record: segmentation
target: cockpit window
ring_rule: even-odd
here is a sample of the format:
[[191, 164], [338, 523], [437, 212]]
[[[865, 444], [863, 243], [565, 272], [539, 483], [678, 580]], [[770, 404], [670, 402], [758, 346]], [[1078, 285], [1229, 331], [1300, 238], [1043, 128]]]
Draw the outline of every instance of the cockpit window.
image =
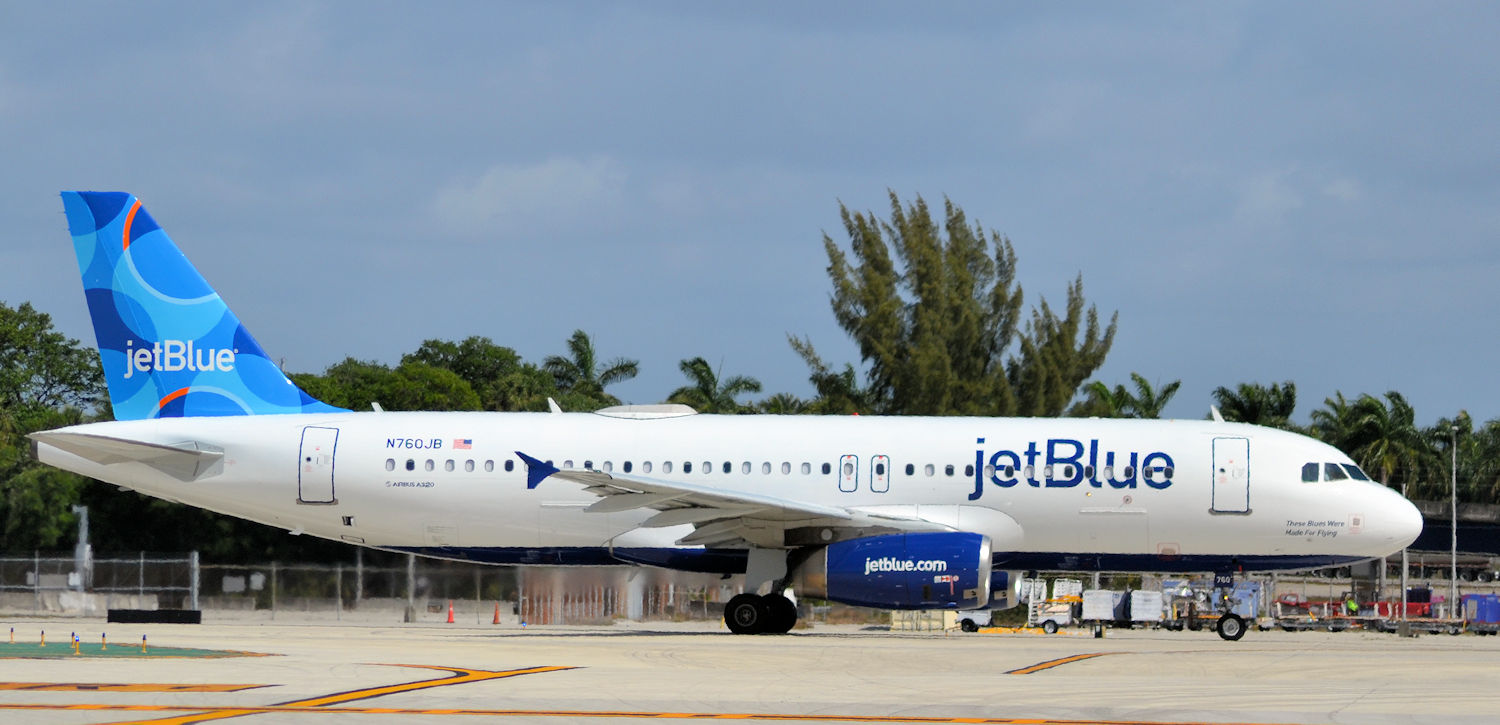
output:
[[1348, 472], [1349, 476], [1355, 480], [1366, 481], [1372, 480], [1357, 466], [1352, 464], [1343, 464], [1343, 469]]
[[1344, 480], [1349, 478], [1340, 465], [1333, 463], [1325, 463], [1324, 468], [1325, 480], [1330, 481]]
[[1319, 482], [1319, 464], [1314, 462], [1310, 462], [1303, 465], [1301, 474], [1303, 482]]

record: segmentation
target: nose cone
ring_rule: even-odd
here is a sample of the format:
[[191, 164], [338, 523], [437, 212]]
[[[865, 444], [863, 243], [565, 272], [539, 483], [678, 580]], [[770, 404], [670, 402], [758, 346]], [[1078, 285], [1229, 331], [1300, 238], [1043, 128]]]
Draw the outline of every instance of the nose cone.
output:
[[1385, 495], [1379, 508], [1381, 520], [1372, 523], [1379, 536], [1389, 544], [1390, 553], [1406, 548], [1416, 540], [1423, 530], [1423, 518], [1417, 507], [1393, 490], [1383, 489]]

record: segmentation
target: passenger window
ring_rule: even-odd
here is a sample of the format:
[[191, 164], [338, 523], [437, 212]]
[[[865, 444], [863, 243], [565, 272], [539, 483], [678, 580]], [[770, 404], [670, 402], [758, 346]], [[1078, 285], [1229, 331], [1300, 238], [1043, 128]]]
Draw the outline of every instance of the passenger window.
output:
[[1070, 464], [1064, 464], [1061, 468], [1060, 472], [1062, 479], [1070, 479], [1073, 475], [1073, 466]]
[[664, 461], [662, 464], [662, 472], [665, 474], [671, 474], [673, 469], [673, 463], [670, 461]]
[[1175, 474], [1174, 468], [1170, 467], [1165, 467], [1163, 470], [1163, 474], [1167, 480], [1171, 480]]
[[701, 471], [704, 475], [711, 474], [713, 469], [711, 462], [707, 461], [704, 461], [701, 467]]
[[612, 472], [612, 462], [608, 461], [604, 461], [602, 465], [602, 469], [605, 473]]
[[876, 475], [885, 475], [886, 471], [886, 466], [882, 463], [877, 463], [875, 469]]
[[791, 466], [790, 462], [783, 462], [781, 465], [781, 473], [784, 475], [789, 475], [791, 472]]
[[908, 463], [905, 467], [905, 474], [908, 476], [913, 476], [915, 472], [915, 468], [914, 464]]
[[1007, 465], [1003, 467], [1004, 475], [1008, 478], [1014, 478], [1015, 474], [1015, 467], [1011, 465]]
[[453, 472], [455, 469], [455, 461], [451, 459], [445, 460], [444, 468], [445, 472]]
[[732, 470], [732, 465], [730, 461], [725, 461], [722, 465], [722, 470], [724, 474], [729, 474]]
[[843, 475], [848, 476], [854, 473], [854, 469], [853, 464], [849, 462], [845, 462], [842, 466]]
[[586, 460], [583, 465], [584, 470], [594, 470], [593, 460]]
[[427, 459], [424, 463], [424, 470], [430, 472], [434, 470], [435, 466], [435, 462], [431, 459]]
[[926, 476], [931, 477], [935, 475], [935, 469], [934, 465], [929, 463], [924, 466], [924, 472]]
[[465, 472], [473, 472], [475, 468], [474, 460], [470, 459], [465, 461], [465, 465], [464, 468]]
[[1106, 465], [1102, 470], [1102, 478], [1107, 479], [1113, 480], [1113, 470], [1112, 466]]
[[1301, 473], [1302, 482], [1318, 482], [1319, 478], [1319, 464], [1314, 462], [1310, 462], [1303, 465]]
[[1351, 478], [1362, 481], [1370, 481], [1370, 479], [1358, 466], [1351, 464], [1342, 464], [1344, 469], [1348, 472]]
[[752, 464], [747, 461], [742, 462], [741, 470], [743, 474], [747, 475], [751, 473], [752, 468]]
[[955, 471], [953, 464], [949, 464], [945, 466], [944, 473], [948, 476], [953, 476]]
[[1054, 469], [1051, 464], [1044, 466], [1042, 475], [1045, 480], [1053, 480]]
[[762, 474], [770, 474], [772, 470], [772, 464], [768, 462], [763, 462], [762, 467]]
[[[632, 461], [627, 461], [622, 464], [622, 469], [624, 473], [630, 473], [632, 470]], [[649, 464], [644, 464], [647, 466], [647, 470], [649, 470]]]
[[387, 471], [395, 471], [395, 459], [387, 459], [385, 467]]
[[1025, 478], [1029, 480], [1034, 480], [1034, 475], [1035, 471], [1034, 466], [1029, 465], [1024, 468], [1023, 474]]
[[691, 462], [683, 462], [683, 473], [691, 473], [693, 465]]
[[800, 468], [802, 475], [811, 475], [811, 466], [809, 462], [803, 462]]
[[965, 470], [965, 477], [972, 477], [974, 474], [974, 465], [966, 465]]
[[821, 470], [824, 475], [828, 475], [831, 471], [831, 464], [826, 462], [821, 465]]
[[[642, 466], [642, 472], [646, 474], [652, 473], [653, 465], [650, 461], [643, 461]], [[627, 473], [629, 470], [627, 467]], [[627, 462], [627, 466], [629, 465]]]
[[988, 464], [984, 467], [984, 477], [993, 477], [996, 471], [995, 466]]
[[415, 471], [415, 463], [413, 459], [407, 459], [405, 466], [406, 471]]
[[573, 461], [570, 459], [565, 459], [562, 467], [565, 469], [569, 469], [573, 468]]
[[[507, 459], [504, 463], [504, 471], [510, 472], [514, 470], [514, 460]], [[485, 469], [488, 473], [493, 470], [493, 461], [486, 461], [485, 465]]]
[[1093, 479], [1095, 474], [1094, 466], [1089, 465], [1085, 465], [1083, 473], [1085, 478], [1089, 479]]
[[1338, 464], [1332, 463], [1325, 463], [1324, 468], [1325, 480], [1330, 481], [1345, 480], [1349, 477]]

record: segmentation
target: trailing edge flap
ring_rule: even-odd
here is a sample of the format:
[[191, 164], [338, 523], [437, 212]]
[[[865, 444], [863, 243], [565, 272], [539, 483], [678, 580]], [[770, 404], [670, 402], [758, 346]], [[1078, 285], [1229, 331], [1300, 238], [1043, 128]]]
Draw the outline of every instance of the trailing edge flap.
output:
[[29, 434], [31, 439], [102, 465], [130, 462], [142, 463], [180, 480], [189, 481], [216, 475], [221, 471], [223, 450], [193, 441], [169, 445], [81, 433], [51, 431]]
[[[660, 512], [642, 522], [643, 529], [693, 524], [698, 530], [679, 541], [683, 544], [748, 544], [771, 548], [783, 548], [798, 545], [791, 530], [814, 528], [836, 530], [854, 535], [900, 531], [952, 531], [953, 527], [913, 517], [864, 512], [736, 490], [601, 471], [569, 469], [562, 470], [518, 451], [518, 455], [528, 464], [528, 488], [535, 488], [543, 479], [554, 478], [576, 483], [601, 499], [585, 510], [596, 513], [613, 513], [645, 508]], [[713, 533], [712, 542], [704, 537]]]

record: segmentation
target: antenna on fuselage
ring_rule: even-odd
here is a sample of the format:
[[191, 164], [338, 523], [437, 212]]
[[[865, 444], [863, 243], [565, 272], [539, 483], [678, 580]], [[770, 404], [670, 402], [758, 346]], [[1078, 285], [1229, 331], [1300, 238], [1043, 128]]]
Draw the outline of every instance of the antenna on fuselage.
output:
[[551, 414], [561, 414], [563, 411], [557, 402], [552, 398], [548, 396], [547, 400]]
[[1212, 420], [1219, 423], [1226, 422], [1217, 406], [1211, 404], [1210, 411]]

